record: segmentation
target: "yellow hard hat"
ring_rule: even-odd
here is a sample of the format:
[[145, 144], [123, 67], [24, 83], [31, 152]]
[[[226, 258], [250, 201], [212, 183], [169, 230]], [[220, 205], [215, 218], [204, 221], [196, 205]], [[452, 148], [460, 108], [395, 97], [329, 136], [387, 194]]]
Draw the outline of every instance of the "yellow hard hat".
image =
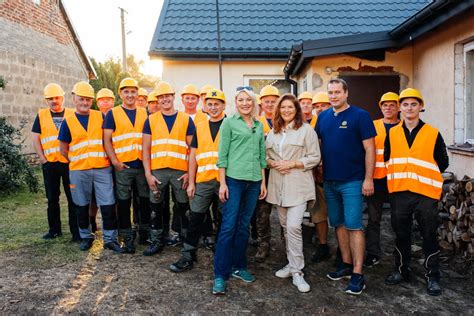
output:
[[98, 91], [96, 98], [98, 101], [101, 98], [111, 98], [115, 99], [115, 96], [112, 90], [106, 88], [102, 88], [102, 89]]
[[302, 92], [298, 97], [298, 100], [304, 99], [308, 99], [312, 100], [312, 94], [310, 92], [304, 91], [306, 92]]
[[55, 83], [50, 83], [44, 87], [44, 97], [45, 99], [49, 98], [58, 97], [64, 96], [65, 93], [64, 92], [60, 85], [59, 85]]
[[270, 85], [266, 85], [268, 86], [263, 87], [260, 92], [260, 97], [262, 98], [268, 96], [275, 96], [280, 97], [278, 89], [275, 87]]
[[399, 99], [400, 103], [404, 98], [415, 98], [419, 99], [423, 104], [424, 102], [423, 98], [419, 90], [412, 88], [407, 88], [400, 93]]
[[143, 88], [139, 88], [138, 91], [138, 96], [148, 96], [148, 92], [147, 90]]
[[388, 101], [395, 101], [398, 105], [399, 101], [399, 95], [393, 92], [388, 92], [384, 94], [383, 94], [379, 102], [379, 106], [382, 106], [382, 103]]
[[158, 84], [155, 88], [154, 92], [155, 92], [157, 97], [161, 95], [169, 94], [173, 94], [174, 95], [175, 93], [173, 89], [169, 83], [163, 81], [159, 83]]
[[205, 100], [210, 99], [217, 99], [222, 101], [225, 103], [226, 101], [224, 93], [220, 90], [216, 89], [211, 89], [206, 93]]
[[261, 98], [259, 94], [255, 94], [257, 103], [259, 106], [261, 103]]
[[200, 95], [200, 93], [198, 89], [195, 85], [191, 84], [189, 84], [184, 86], [181, 92], [181, 96], [185, 94], [190, 94], [195, 95], [199, 97]]
[[212, 89], [215, 89], [214, 86], [210, 85], [211, 84], [207, 84], [203, 86], [200, 91], [200, 95], [205, 94], [207, 94], [208, 91]]
[[326, 92], [319, 92], [315, 94], [312, 99], [312, 104], [321, 103], [330, 103], [328, 95]]
[[148, 96], [147, 102], [149, 103], [150, 102], [157, 101], [157, 98], [156, 91], [152, 91]]
[[134, 79], [130, 77], [128, 77], [123, 79], [122, 79], [119, 85], [118, 91], [119, 91], [123, 88], [128, 87], [134, 87], [137, 89], [139, 89], [138, 82]]
[[94, 90], [92, 86], [88, 83], [84, 81], [79, 81], [81, 82], [77, 82], [74, 86], [72, 92], [73, 93], [76, 95], [84, 97], [94, 98]]

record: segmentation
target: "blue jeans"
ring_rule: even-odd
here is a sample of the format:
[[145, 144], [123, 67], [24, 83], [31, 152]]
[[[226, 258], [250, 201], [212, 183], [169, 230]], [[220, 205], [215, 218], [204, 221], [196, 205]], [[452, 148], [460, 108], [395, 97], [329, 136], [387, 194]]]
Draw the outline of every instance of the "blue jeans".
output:
[[344, 226], [347, 230], [363, 230], [362, 212], [363, 210], [362, 180], [358, 181], [349, 181], [345, 182], [339, 181], [324, 181], [324, 193], [328, 209], [328, 214], [330, 225], [334, 227]]
[[249, 225], [260, 193], [261, 181], [253, 181], [237, 180], [226, 176], [226, 183], [228, 187], [229, 195], [229, 199], [224, 203], [223, 210], [221, 228], [218, 236], [216, 250], [214, 258], [214, 270], [215, 278], [221, 278], [228, 279], [233, 269], [240, 270], [247, 269], [247, 262], [246, 253], [249, 235]]

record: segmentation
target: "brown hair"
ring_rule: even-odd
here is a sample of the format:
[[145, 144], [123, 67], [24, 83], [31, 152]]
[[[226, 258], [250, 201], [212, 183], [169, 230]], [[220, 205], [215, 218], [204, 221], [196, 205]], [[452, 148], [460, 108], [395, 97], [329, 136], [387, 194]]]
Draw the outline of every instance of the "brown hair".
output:
[[346, 92], [348, 91], [348, 87], [347, 83], [344, 79], [340, 78], [333, 78], [329, 80], [328, 85], [331, 84], [341, 84], [343, 88], [344, 92]]
[[287, 93], [283, 95], [278, 99], [276, 107], [274, 111], [273, 122], [273, 129], [276, 134], [280, 133], [285, 125], [285, 123], [281, 115], [280, 111], [281, 105], [283, 101], [288, 100], [292, 102], [296, 110], [295, 117], [293, 121], [294, 125], [293, 124], [293, 129], [298, 130], [303, 124], [303, 117], [301, 108], [299, 102], [295, 96]]

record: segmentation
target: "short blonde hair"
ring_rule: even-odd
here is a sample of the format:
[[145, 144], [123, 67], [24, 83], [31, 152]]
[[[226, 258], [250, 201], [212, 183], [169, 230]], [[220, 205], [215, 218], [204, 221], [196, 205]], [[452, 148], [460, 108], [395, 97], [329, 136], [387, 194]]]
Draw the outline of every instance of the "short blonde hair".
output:
[[250, 90], [247, 89], [237, 90], [234, 96], [234, 104], [236, 111], [240, 113], [237, 107], [237, 101], [236, 103], [237, 98], [240, 94], [244, 92], [250, 96], [252, 100], [253, 106], [251, 113], [251, 117], [255, 120], [258, 120], [258, 108], [257, 101], [255, 93], [251, 90]]

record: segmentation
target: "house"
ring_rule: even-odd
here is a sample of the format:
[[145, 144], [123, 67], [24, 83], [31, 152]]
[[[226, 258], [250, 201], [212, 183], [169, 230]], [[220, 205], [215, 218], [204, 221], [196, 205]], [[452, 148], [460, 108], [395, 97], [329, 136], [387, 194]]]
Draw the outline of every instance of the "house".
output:
[[[375, 2], [368, 0], [355, 1], [327, 0], [310, 1], [304, 0], [287, 1], [281, 0], [165, 0], [151, 44], [149, 54], [151, 58], [163, 59], [163, 80], [170, 82], [177, 91], [186, 84], [193, 83], [199, 86], [209, 83], [217, 87], [221, 87], [230, 102], [237, 86], [252, 86], [257, 93], [265, 84], [272, 84], [278, 87], [281, 92], [291, 92], [293, 81], [284, 74], [284, 69], [292, 44], [317, 38], [329, 38], [337, 36], [370, 33], [391, 30], [424, 7], [430, 0], [414, 0], [394, 2], [390, 0], [379, 0]], [[231, 104], [226, 110], [230, 113], [234, 112]], [[411, 67], [407, 67], [402, 72], [408, 72]], [[175, 104], [180, 105], [179, 98]], [[410, 56], [407, 50], [404, 55]], [[411, 78], [411, 72], [406, 75]], [[411, 61], [403, 62], [408, 65]]]
[[[7, 81], [5, 89], [0, 89], [0, 115], [7, 117], [10, 122], [17, 126], [24, 120], [28, 121], [24, 131], [25, 136], [29, 135], [33, 121], [38, 109], [45, 106], [43, 95], [43, 87], [50, 82], [55, 82], [61, 85], [66, 93], [70, 91], [75, 82], [95, 78], [95, 72], [90, 61], [84, 51], [64, 6], [61, 0], [54, 1], [48, 0], [0, 0], [0, 75]], [[25, 152], [29, 153], [33, 152], [31, 141], [27, 141]], [[70, 103], [67, 97], [66, 104]]]
[[[417, 87], [424, 96], [426, 112], [422, 113], [422, 118], [439, 129], [447, 145], [450, 158], [450, 166], [448, 170], [454, 172], [459, 178], [465, 175], [474, 176], [474, 8], [474, 0], [455, 1], [439, 0], [428, 3], [413, 14], [389, 29], [352, 35], [337, 35], [330, 37], [322, 37], [316, 32], [311, 40], [302, 41], [293, 46], [284, 69], [285, 75], [297, 82], [297, 87], [300, 91], [307, 90], [314, 92], [326, 89], [327, 82], [332, 77], [338, 76], [347, 80], [349, 87], [349, 102], [364, 108], [370, 112], [374, 119], [382, 116], [377, 106], [378, 100], [383, 93], [389, 91], [397, 92], [407, 87]], [[384, 18], [391, 15], [391, 10], [379, 18]], [[393, 6], [400, 5], [394, 2]]]

